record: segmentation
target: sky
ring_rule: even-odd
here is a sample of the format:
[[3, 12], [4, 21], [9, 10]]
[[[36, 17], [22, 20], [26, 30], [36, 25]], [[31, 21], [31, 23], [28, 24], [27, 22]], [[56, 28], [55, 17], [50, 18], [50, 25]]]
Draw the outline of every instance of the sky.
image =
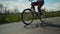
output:
[[[27, 0], [0, 0], [0, 4], [4, 4], [3, 5], [8, 7], [8, 9], [13, 10], [14, 8], [18, 8], [18, 9], [21, 13], [24, 9], [29, 8], [32, 6], [30, 4], [32, 3]], [[48, 10], [60, 10], [60, 0], [44, 0], [45, 2], [42, 8], [46, 8]]]

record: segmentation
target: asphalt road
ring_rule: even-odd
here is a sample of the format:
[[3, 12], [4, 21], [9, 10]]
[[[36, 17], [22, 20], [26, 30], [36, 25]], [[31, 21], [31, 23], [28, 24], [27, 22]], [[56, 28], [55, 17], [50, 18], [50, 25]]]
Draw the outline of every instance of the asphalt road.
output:
[[[0, 34], [60, 34], [60, 28], [53, 28], [49, 27], [45, 29], [40, 27], [35, 28], [31, 29], [27, 29], [23, 27], [26, 26], [21, 22], [14, 22], [16, 23], [12, 23], [0, 25]], [[53, 18], [47, 18], [46, 20], [47, 22], [50, 21], [54, 23], [55, 24], [59, 24], [60, 26], [60, 17], [57, 17]], [[40, 20], [33, 20], [35, 21], [31, 24], [40, 23]], [[32, 26], [33, 26], [33, 25], [32, 24]]]

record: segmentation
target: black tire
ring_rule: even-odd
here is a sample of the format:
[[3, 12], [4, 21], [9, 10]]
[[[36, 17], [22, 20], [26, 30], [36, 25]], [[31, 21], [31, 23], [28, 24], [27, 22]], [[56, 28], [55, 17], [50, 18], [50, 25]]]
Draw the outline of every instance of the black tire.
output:
[[41, 22], [45, 22], [46, 16], [46, 14], [44, 10], [42, 10], [43, 15], [43, 19], [40, 15], [40, 20]]
[[[31, 9], [26, 9], [23, 11], [23, 13], [22, 13], [22, 20], [25, 25], [30, 25], [33, 22], [34, 15]], [[23, 20], [27, 18], [27, 16], [30, 16], [28, 18], [31, 17], [31, 18], [26, 20], [27, 21], [27, 20], [30, 20], [30, 22], [28, 23], [28, 22], [25, 22], [25, 20]], [[29, 11], [29, 12], [26, 12], [26, 11]], [[26, 16], [26, 18], [24, 18]], [[26, 12], [26, 13], [25, 12]], [[25, 14], [24, 13], [25, 13]], [[27, 14], [27, 15], [26, 14]], [[31, 15], [30, 15], [31, 14]], [[25, 15], [25, 16], [24, 16]]]

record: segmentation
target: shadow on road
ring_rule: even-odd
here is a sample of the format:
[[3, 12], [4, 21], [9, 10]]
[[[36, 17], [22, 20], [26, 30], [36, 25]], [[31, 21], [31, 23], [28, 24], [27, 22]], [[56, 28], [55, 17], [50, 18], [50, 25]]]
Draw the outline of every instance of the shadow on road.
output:
[[33, 24], [29, 25], [24, 25], [24, 28], [29, 29], [34, 29], [39, 27], [39, 25], [37, 24]]
[[60, 31], [60, 28], [57, 28], [57, 26], [60, 27], [60, 25], [56, 24], [51, 24], [54, 22], [49, 22], [51, 21], [44, 23], [46, 25], [43, 25], [47, 28], [41, 27], [41, 25], [40, 24], [42, 23], [39, 23], [28, 25], [24, 25], [24, 28], [28, 29], [32, 29], [39, 28], [39, 27], [47, 30], [51, 30]]

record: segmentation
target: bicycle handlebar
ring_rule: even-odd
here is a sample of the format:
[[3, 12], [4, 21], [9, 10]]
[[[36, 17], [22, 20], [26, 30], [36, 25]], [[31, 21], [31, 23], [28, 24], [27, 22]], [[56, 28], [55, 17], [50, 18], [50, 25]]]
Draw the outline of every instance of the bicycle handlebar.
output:
[[33, 0], [28, 0], [31, 2], [33, 2]]

